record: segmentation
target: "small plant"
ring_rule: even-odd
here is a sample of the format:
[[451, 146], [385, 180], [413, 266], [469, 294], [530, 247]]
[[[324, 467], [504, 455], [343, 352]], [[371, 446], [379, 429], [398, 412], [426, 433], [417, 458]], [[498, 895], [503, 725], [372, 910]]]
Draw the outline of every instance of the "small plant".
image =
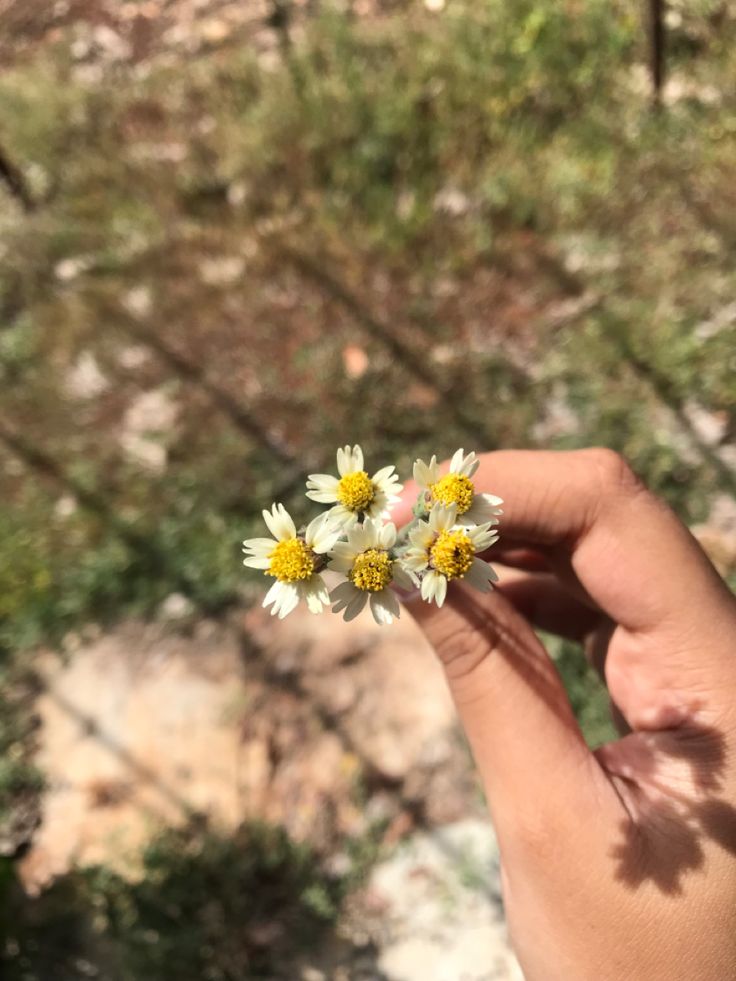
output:
[[79, 964], [93, 960], [97, 976], [125, 981], [203, 981], [228, 981], [233, 978], [263, 978], [292, 976], [285, 966], [302, 951], [309, 950], [331, 929], [343, 895], [343, 882], [322, 872], [316, 855], [306, 846], [293, 842], [282, 828], [260, 824], [247, 824], [228, 836], [194, 826], [165, 832], [151, 842], [144, 854], [142, 874], [132, 881], [102, 867], [81, 868], [58, 879], [29, 905], [11, 909], [12, 926], [0, 962], [4, 976], [32, 981], [70, 981], [81, 976]]

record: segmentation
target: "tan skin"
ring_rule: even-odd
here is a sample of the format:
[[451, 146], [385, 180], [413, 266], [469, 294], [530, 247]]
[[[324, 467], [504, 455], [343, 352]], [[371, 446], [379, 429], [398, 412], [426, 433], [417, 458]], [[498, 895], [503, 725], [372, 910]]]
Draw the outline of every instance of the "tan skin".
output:
[[[622, 459], [609, 450], [564, 452], [504, 451], [484, 455], [474, 485], [505, 499], [501, 541], [488, 557], [501, 564], [500, 586], [486, 597], [453, 582], [442, 610], [416, 599], [408, 605], [437, 652], [480, 771], [501, 850], [505, 902], [511, 936], [527, 981], [729, 981], [736, 978], [736, 601], [691, 535], [666, 505], [643, 487]], [[555, 668], [533, 630], [535, 626], [579, 641], [605, 678], [621, 737], [594, 753], [587, 748]], [[398, 526], [408, 521], [417, 489], [410, 484], [393, 516]]]

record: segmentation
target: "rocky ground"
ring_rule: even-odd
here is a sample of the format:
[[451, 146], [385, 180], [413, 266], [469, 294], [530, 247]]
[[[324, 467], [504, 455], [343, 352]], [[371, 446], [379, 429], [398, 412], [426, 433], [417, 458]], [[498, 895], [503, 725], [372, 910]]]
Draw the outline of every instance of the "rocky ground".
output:
[[[350, 861], [343, 843], [381, 827], [380, 859], [347, 903], [336, 935], [344, 940], [299, 961], [302, 978], [381, 977], [398, 981], [486, 981], [519, 977], [506, 941], [499, 887], [497, 852], [470, 761], [436, 662], [409, 617], [383, 632], [366, 617], [348, 626], [337, 617], [296, 615], [279, 624], [255, 609], [224, 624], [193, 620], [185, 600], [172, 595], [162, 609], [159, 623], [125, 623], [109, 635], [67, 638], [74, 657], [46, 653], [38, 664], [44, 682], [36, 707], [40, 720], [38, 762], [48, 779], [41, 824], [20, 869], [25, 890], [30, 896], [73, 867], [101, 863], [132, 879], [139, 873], [141, 848], [157, 829], [201, 816], [217, 831], [232, 831], [242, 820], [261, 819], [284, 826], [293, 838], [313, 845], [327, 864], [340, 872]], [[361, 950], [373, 950], [368, 973], [361, 966]]]

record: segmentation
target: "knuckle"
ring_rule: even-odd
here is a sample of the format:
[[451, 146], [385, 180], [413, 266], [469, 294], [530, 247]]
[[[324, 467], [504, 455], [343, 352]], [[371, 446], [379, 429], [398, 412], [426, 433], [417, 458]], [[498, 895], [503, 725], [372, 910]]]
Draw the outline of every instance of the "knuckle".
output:
[[435, 640], [435, 647], [450, 682], [456, 683], [472, 675], [477, 667], [488, 655], [491, 649], [488, 638], [469, 625], [459, 625], [455, 623], [452, 629], [446, 630], [443, 635]]
[[644, 486], [623, 456], [616, 451], [605, 447], [594, 447], [583, 451], [590, 463], [596, 471], [602, 494], [608, 495], [621, 493], [634, 494], [642, 490]]

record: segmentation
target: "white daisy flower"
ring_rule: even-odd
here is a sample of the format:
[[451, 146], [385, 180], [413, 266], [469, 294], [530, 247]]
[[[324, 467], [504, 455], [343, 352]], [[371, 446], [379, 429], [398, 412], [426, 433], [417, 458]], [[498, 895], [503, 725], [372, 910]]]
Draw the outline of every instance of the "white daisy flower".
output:
[[393, 583], [403, 589], [411, 589], [414, 584], [412, 576], [405, 571], [398, 560], [391, 557], [391, 550], [395, 544], [397, 533], [393, 523], [382, 524], [380, 520], [367, 519], [362, 525], [354, 525], [347, 530], [347, 542], [336, 542], [332, 550], [328, 568], [346, 576], [346, 581], [337, 586], [330, 595], [334, 612], [344, 611], [344, 618], [347, 622], [357, 616], [369, 601], [372, 614], [378, 624], [390, 624], [394, 617], [399, 618], [399, 604], [396, 596], [389, 586]]
[[294, 522], [282, 504], [273, 504], [271, 511], [263, 510], [263, 519], [274, 538], [257, 538], [243, 541], [243, 549], [246, 555], [244, 565], [260, 570], [276, 579], [263, 600], [263, 607], [272, 606], [271, 613], [282, 619], [296, 607], [301, 598], [305, 601], [311, 613], [320, 613], [329, 603], [329, 592], [319, 571], [326, 565], [326, 555], [343, 532], [326, 513], [312, 520], [302, 535], [298, 535]]
[[393, 465], [385, 467], [371, 476], [364, 470], [363, 452], [359, 445], [337, 449], [337, 466], [339, 477], [325, 474], [310, 474], [307, 483], [307, 497], [319, 503], [334, 504], [328, 513], [346, 528], [351, 527], [361, 519], [369, 518], [376, 519], [386, 515], [390, 506], [398, 501], [402, 488]]
[[490, 591], [492, 582], [497, 581], [498, 576], [488, 563], [477, 557], [476, 553], [483, 552], [498, 539], [498, 533], [492, 530], [491, 522], [472, 527], [457, 526], [457, 507], [453, 504], [447, 507], [438, 504], [431, 509], [428, 521], [422, 521], [409, 532], [410, 545], [403, 558], [406, 569], [421, 576], [421, 597], [428, 602], [434, 601], [441, 608], [446, 597], [448, 581], [460, 579], [482, 592]]
[[457, 523], [464, 526], [479, 525], [486, 523], [498, 524], [497, 516], [503, 513], [499, 506], [503, 503], [502, 499], [491, 494], [477, 492], [472, 478], [477, 470], [480, 462], [474, 451], [466, 455], [462, 448], [456, 451], [451, 460], [449, 473], [440, 477], [440, 468], [434, 455], [428, 464], [419, 458], [415, 463], [413, 469], [413, 476], [424, 496], [425, 505], [429, 511], [436, 505], [449, 506], [456, 505]]

